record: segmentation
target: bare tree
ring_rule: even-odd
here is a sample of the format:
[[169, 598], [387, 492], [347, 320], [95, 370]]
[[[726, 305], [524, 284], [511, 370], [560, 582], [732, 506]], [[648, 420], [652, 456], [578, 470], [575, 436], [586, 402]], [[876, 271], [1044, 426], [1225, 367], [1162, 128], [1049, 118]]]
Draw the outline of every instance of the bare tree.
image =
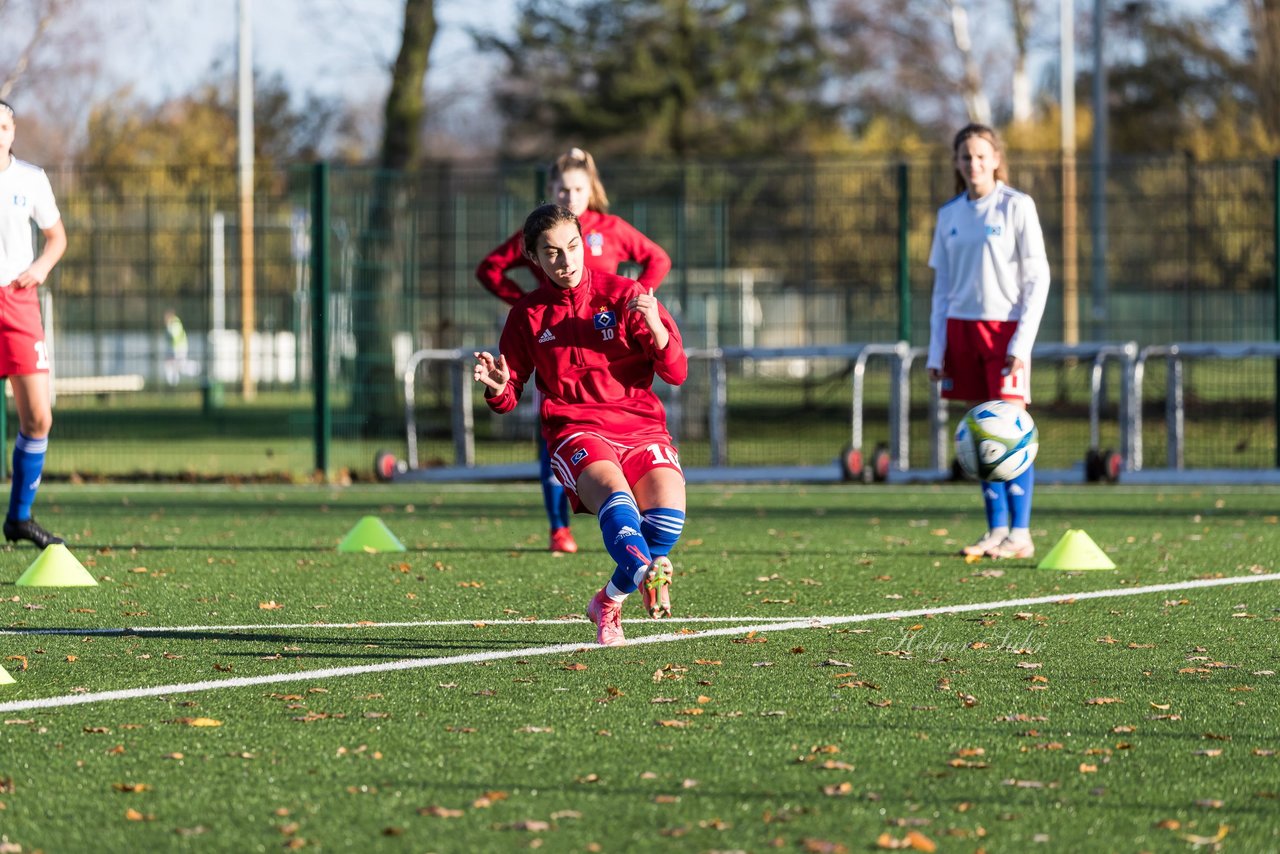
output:
[[[1028, 58], [1031, 29], [1031, 20], [1035, 5], [1035, 0], [1009, 0], [1014, 41], [1014, 61], [1012, 73], [1012, 120], [1014, 124], [1022, 124], [1031, 120], [1033, 111], [1031, 85], [1028, 67]], [[1072, 2], [1072, 0], [1060, 0], [1060, 2]]]
[[1258, 109], [1257, 114], [1266, 127], [1272, 139], [1280, 139], [1280, 0], [1245, 0], [1245, 6], [1253, 43], [1253, 81]]
[[10, 16], [18, 17], [25, 11], [34, 19], [28, 37], [0, 83], [0, 99], [7, 99], [14, 88], [27, 72], [30, 66], [33, 55], [40, 46], [51, 26], [68, 5], [68, 0], [35, 0], [27, 10], [20, 10], [8, 0], [0, 0], [0, 19], [9, 20]]
[[406, 201], [401, 171], [415, 164], [420, 154], [422, 128], [427, 110], [424, 86], [437, 27], [433, 0], [405, 0], [401, 47], [393, 69], [385, 110], [385, 122], [377, 172], [370, 201], [369, 221], [361, 237], [359, 288], [354, 307], [355, 332], [357, 349], [352, 407], [365, 435], [379, 435], [399, 420], [391, 345], [393, 334], [401, 323], [397, 303], [400, 242], [397, 237]]
[[974, 53], [969, 28], [969, 14], [964, 0], [944, 0], [949, 13], [952, 41], [961, 58], [963, 73], [960, 81], [962, 93], [970, 121], [986, 124], [991, 123], [991, 110], [989, 101], [983, 89], [983, 82]]

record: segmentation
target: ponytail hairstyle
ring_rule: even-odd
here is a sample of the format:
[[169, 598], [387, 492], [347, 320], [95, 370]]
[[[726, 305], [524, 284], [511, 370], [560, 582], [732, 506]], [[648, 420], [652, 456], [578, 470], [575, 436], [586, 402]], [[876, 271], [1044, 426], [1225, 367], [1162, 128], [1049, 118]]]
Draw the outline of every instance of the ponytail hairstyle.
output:
[[[999, 164], [994, 173], [994, 179], [1009, 184], [1007, 161], [1005, 154], [1003, 142], [997, 131], [987, 125], [972, 123], [963, 127], [954, 138], [951, 150], [953, 161], [961, 144], [972, 137], [979, 137], [989, 142], [999, 157]], [[962, 174], [956, 169], [954, 174], [957, 193], [963, 192], [967, 189], [967, 185]]]
[[581, 170], [586, 174], [591, 190], [587, 209], [600, 213], [608, 213], [609, 203], [605, 189], [600, 179], [593, 157], [581, 148], [573, 147], [557, 158], [552, 164], [548, 174], [548, 188], [559, 180], [566, 172]]
[[533, 261], [537, 262], [537, 240], [544, 234], [562, 222], [572, 222], [581, 234], [581, 227], [576, 215], [566, 207], [555, 204], [544, 204], [534, 209], [527, 217], [522, 228], [522, 236], [525, 254]]

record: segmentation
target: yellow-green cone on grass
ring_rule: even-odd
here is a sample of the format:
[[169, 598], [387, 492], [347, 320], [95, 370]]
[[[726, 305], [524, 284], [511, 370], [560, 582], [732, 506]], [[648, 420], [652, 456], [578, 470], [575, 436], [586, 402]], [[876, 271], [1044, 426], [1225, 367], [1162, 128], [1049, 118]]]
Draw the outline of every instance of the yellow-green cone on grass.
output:
[[15, 582], [16, 586], [57, 587], [97, 586], [97, 581], [62, 543], [48, 545]]
[[0, 665], [0, 685], [13, 684], [17, 681]]
[[1048, 569], [1068, 571], [1109, 570], [1116, 569], [1116, 565], [1091, 538], [1085, 531], [1077, 529], [1068, 530], [1038, 565], [1038, 569]]
[[339, 552], [358, 553], [403, 552], [406, 548], [377, 516], [365, 516], [352, 528], [338, 546]]

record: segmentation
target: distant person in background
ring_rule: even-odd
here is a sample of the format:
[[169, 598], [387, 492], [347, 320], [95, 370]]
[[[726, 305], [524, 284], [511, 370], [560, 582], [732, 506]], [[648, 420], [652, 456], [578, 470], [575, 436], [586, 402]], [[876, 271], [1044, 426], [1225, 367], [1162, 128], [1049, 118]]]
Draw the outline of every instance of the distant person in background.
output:
[[[11, 497], [2, 532], [8, 542], [27, 540], [42, 548], [65, 541], [42, 528], [32, 516], [32, 508], [41, 480], [52, 422], [49, 376], [51, 358], [46, 346], [37, 292], [67, 248], [67, 237], [48, 177], [42, 169], [15, 157], [12, 150], [16, 128], [16, 115], [11, 105], [0, 100], [0, 377], [6, 377], [11, 385], [19, 419], [19, 430], [13, 451]], [[37, 257], [30, 230], [33, 220], [44, 236], [43, 248]]]
[[509, 313], [500, 340], [500, 355], [477, 351], [473, 378], [484, 386], [489, 408], [500, 414], [512, 411], [531, 378], [540, 390], [541, 434], [576, 511], [596, 514], [606, 550], [616, 565], [609, 582], [590, 600], [586, 614], [597, 627], [597, 643], [610, 646], [625, 643], [620, 617], [623, 601], [639, 589], [650, 617], [670, 616], [671, 564], [667, 557], [684, 530], [686, 503], [684, 476], [666, 424], [665, 409], [652, 388], [655, 375], [676, 386], [687, 377], [688, 363], [676, 323], [653, 295], [653, 290], [627, 278], [588, 268], [583, 257], [589, 242], [573, 211], [560, 205], [542, 205], [526, 218], [523, 235], [529, 256], [539, 264], [538, 287], [518, 300]]
[[172, 309], [164, 311], [164, 323], [166, 338], [165, 378], [168, 386], [176, 386], [182, 375], [187, 372], [189, 344], [186, 331], [181, 320]]
[[[585, 265], [589, 270], [616, 273], [622, 262], [634, 262], [643, 268], [637, 280], [643, 288], [656, 290], [671, 267], [670, 258], [664, 250], [620, 217], [608, 214], [609, 202], [592, 156], [579, 148], [572, 148], [553, 163], [548, 174], [548, 193], [550, 200], [567, 208], [579, 218], [585, 242]], [[519, 284], [508, 275], [512, 270], [523, 268], [535, 273], [538, 268], [531, 255], [526, 253], [522, 233], [518, 232], [486, 256], [476, 270], [476, 277], [485, 288], [511, 306], [525, 293]], [[562, 487], [553, 472], [546, 444], [539, 440], [540, 473], [545, 507], [550, 525], [550, 552], [577, 552], [577, 545], [570, 530], [569, 504]]]
[[[1030, 399], [1030, 357], [1046, 303], [1051, 274], [1038, 215], [1032, 197], [1009, 187], [1002, 143], [994, 129], [973, 123], [957, 132], [952, 147], [958, 194], [939, 209], [928, 265], [935, 271], [927, 365], [930, 381], [941, 382], [943, 398], [963, 400], [971, 407], [987, 400], [1003, 399], [1025, 409]], [[964, 555], [1003, 558], [1031, 558], [1035, 551], [1029, 529], [1034, 481], [1034, 465], [1012, 481], [981, 483], [987, 519], [987, 533], [961, 551]]]

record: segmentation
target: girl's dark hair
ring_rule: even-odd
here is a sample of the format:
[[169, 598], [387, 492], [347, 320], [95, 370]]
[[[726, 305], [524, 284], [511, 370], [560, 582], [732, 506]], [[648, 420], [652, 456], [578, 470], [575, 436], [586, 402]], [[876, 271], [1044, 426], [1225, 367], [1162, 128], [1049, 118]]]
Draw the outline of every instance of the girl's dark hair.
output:
[[522, 231], [525, 253], [530, 257], [536, 259], [538, 238], [557, 225], [564, 222], [572, 222], [580, 230], [580, 224], [575, 214], [567, 208], [556, 204], [543, 204], [532, 211], [525, 220]]
[[[987, 125], [972, 123], [960, 129], [954, 137], [951, 151], [953, 159], [961, 144], [971, 137], [979, 137], [989, 142], [1001, 160], [994, 174], [995, 179], [1009, 184], [1007, 160], [1005, 156], [1003, 141], [997, 131]], [[955, 175], [957, 192], [964, 192], [967, 186], [963, 177], [957, 168]]]
[[3, 100], [0, 100], [0, 109], [7, 111], [12, 117], [16, 118], [16, 113], [12, 105], [7, 102]]

